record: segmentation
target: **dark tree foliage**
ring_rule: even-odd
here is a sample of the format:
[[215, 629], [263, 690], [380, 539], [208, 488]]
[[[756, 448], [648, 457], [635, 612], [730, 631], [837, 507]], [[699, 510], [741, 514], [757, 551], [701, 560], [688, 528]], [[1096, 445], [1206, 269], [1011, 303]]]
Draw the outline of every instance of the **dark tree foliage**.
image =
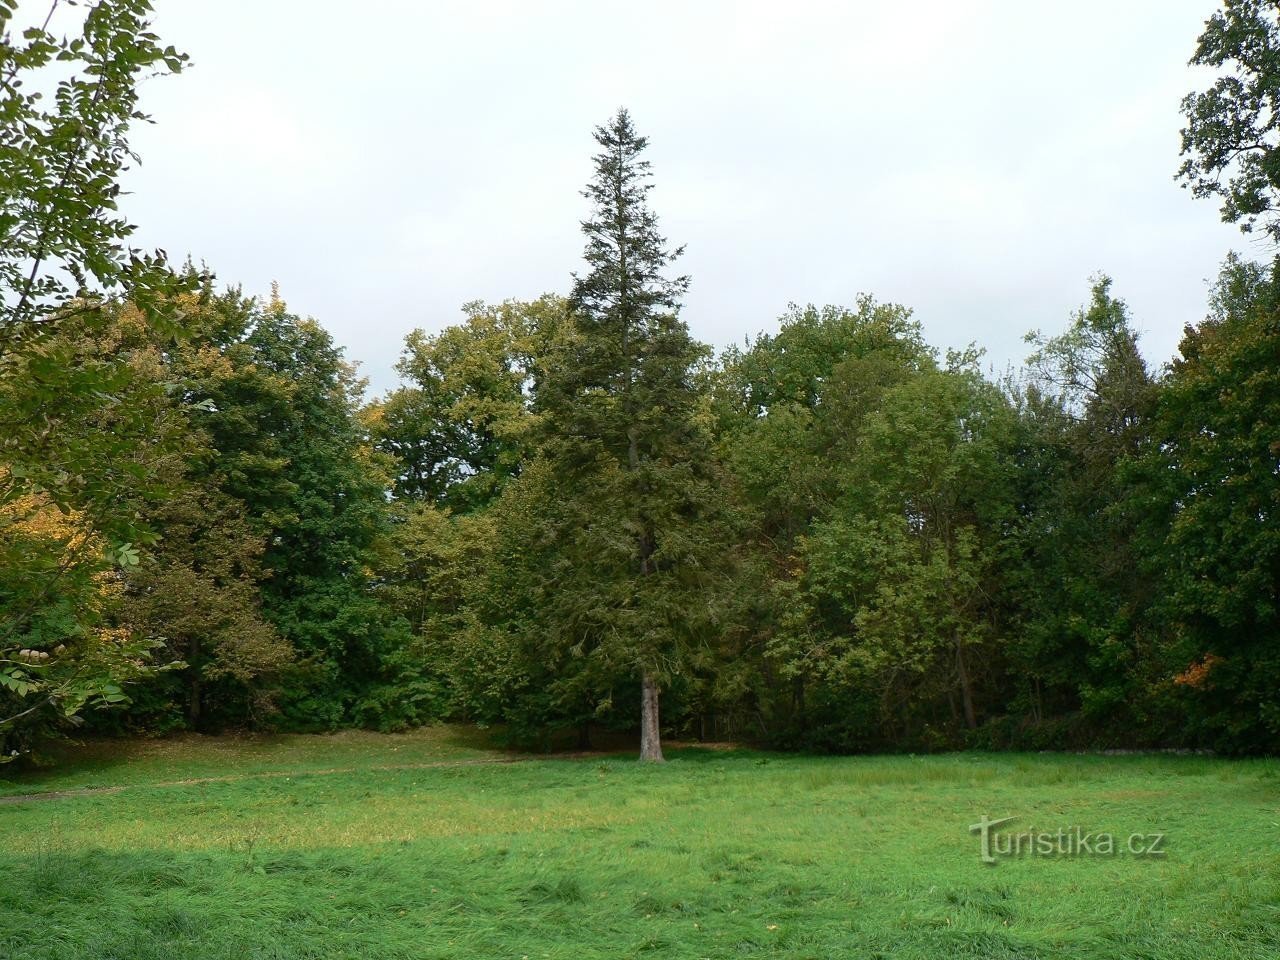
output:
[[553, 419], [548, 441], [557, 445], [555, 453], [569, 469], [589, 462], [601, 452], [633, 471], [687, 421], [696, 397], [692, 382], [692, 368], [704, 355], [704, 348], [692, 339], [677, 312], [688, 285], [689, 277], [667, 278], [664, 273], [684, 248], [669, 249], [646, 198], [652, 188], [650, 163], [640, 158], [648, 140], [636, 133], [627, 112], [622, 109], [608, 126], [596, 128], [595, 138], [602, 151], [594, 157], [595, 176], [582, 194], [593, 203], [593, 216], [581, 223], [587, 242], [583, 255], [590, 269], [583, 277], [576, 274], [569, 302], [576, 334], [558, 356], [541, 386], [538, 405]]
[[1221, 197], [1222, 220], [1239, 224], [1245, 233], [1260, 225], [1271, 243], [1280, 241], [1280, 221], [1275, 212], [1280, 189], [1280, 5], [1273, 0], [1225, 0], [1223, 8], [1208, 20], [1190, 64], [1223, 71], [1209, 89], [1187, 94], [1181, 105], [1186, 124], [1182, 131], [1182, 153], [1186, 158], [1176, 175], [1197, 197]]
[[1226, 264], [1216, 287], [1211, 315], [1197, 327], [1188, 327], [1159, 397], [1155, 428], [1159, 443], [1150, 451], [1140, 489], [1147, 491], [1148, 520], [1158, 531], [1150, 551], [1162, 588], [1158, 611], [1164, 628], [1173, 689], [1186, 710], [1187, 733], [1193, 741], [1231, 752], [1274, 752], [1280, 742], [1280, 537], [1280, 305], [1275, 273], [1232, 257]]
[[1113, 296], [1109, 277], [1096, 278], [1090, 302], [1073, 316], [1066, 332], [1050, 338], [1036, 333], [1027, 338], [1037, 349], [1029, 359], [1026, 389], [1021, 396], [1025, 465], [1020, 474], [1026, 550], [1015, 573], [1017, 603], [1024, 621], [1013, 651], [1023, 685], [1019, 702], [1035, 723], [1080, 712], [1093, 737], [1102, 740], [1120, 731], [1151, 728], [1149, 685], [1151, 625], [1145, 620], [1155, 587], [1143, 570], [1137, 531], [1143, 517], [1137, 512], [1128, 469], [1148, 448], [1156, 386], [1143, 361], [1125, 303]]
[[[180, 294], [163, 308], [184, 317], [184, 335], [175, 339], [149, 323], [141, 310], [132, 305], [107, 308], [74, 339], [80, 350], [128, 369], [135, 387], [124, 409], [145, 422], [138, 430], [154, 450], [148, 461], [137, 459], [135, 471], [144, 466], [159, 485], [157, 490], [141, 486], [131, 501], [116, 501], [117, 509], [128, 504], [151, 535], [144, 550], [121, 571], [108, 619], [115, 629], [151, 639], [158, 661], [175, 665], [149, 682], [135, 685], [128, 726], [158, 729], [185, 726], [206, 729], [224, 723], [256, 723], [269, 712], [271, 684], [291, 657], [289, 647], [262, 618], [259, 590], [266, 573], [260, 563], [265, 540], [249, 526], [244, 505], [219, 490], [217, 476], [206, 468], [213, 454], [202, 424], [210, 411], [191, 401], [192, 374], [217, 351], [209, 342], [207, 295]], [[97, 424], [99, 429], [126, 429], [126, 423], [116, 419]], [[94, 725], [110, 727], [116, 718], [97, 717]], [[197, 280], [190, 276], [178, 279], [184, 285]]]
[[878, 407], [886, 391], [936, 365], [908, 309], [863, 296], [854, 307], [791, 307], [776, 334], [762, 334], [744, 347], [727, 350], [711, 382], [718, 422], [718, 455], [734, 482], [724, 492], [734, 495], [740, 530], [736, 550], [740, 561], [733, 588], [734, 612], [725, 619], [723, 644], [728, 654], [716, 670], [714, 716], [699, 722], [729, 736], [756, 735], [778, 742], [848, 746], [878, 736], [879, 710], [872, 693], [854, 709], [846, 692], [838, 692], [824, 680], [822, 667], [802, 651], [813, 650], [818, 641], [798, 592], [804, 567], [798, 552], [802, 538], [827, 517], [853, 482], [850, 475], [867, 415]]
[[[684, 670], [691, 622], [688, 592], [705, 563], [707, 531], [697, 528], [710, 512], [709, 440], [694, 373], [705, 353], [677, 314], [689, 278], [666, 276], [668, 267], [681, 251], [670, 249], [649, 206], [651, 167], [641, 156], [648, 142], [637, 134], [627, 112], [621, 109], [607, 126], [596, 128], [595, 175], [584, 192], [594, 210], [584, 222], [586, 273], [576, 276], [569, 301], [574, 325], [550, 353], [535, 405], [544, 422], [542, 456], [555, 466], [571, 509], [561, 511], [554, 537], [567, 564], [557, 577], [571, 601], [557, 631], [572, 648], [588, 643], [600, 661], [624, 665], [641, 682], [642, 759], [661, 760], [658, 707], [661, 687]], [[583, 566], [593, 555], [598, 560], [595, 587]], [[601, 600], [590, 603], [584, 589], [594, 590]], [[597, 523], [587, 519], [597, 509]]]
[[328, 334], [314, 321], [291, 314], [276, 296], [263, 306], [232, 291], [216, 299], [208, 328], [210, 350], [193, 355], [191, 368], [184, 372], [191, 400], [209, 407], [201, 422], [209, 438], [210, 455], [202, 467], [225, 495], [243, 505], [251, 529], [265, 541], [260, 563], [269, 574], [260, 585], [263, 615], [292, 646], [300, 660], [279, 700], [285, 722], [305, 726], [333, 726], [354, 719], [364, 698], [388, 677], [389, 661], [405, 640], [403, 623], [374, 599], [366, 565], [369, 552], [386, 523], [386, 471], [368, 444], [357, 414], [361, 385]]

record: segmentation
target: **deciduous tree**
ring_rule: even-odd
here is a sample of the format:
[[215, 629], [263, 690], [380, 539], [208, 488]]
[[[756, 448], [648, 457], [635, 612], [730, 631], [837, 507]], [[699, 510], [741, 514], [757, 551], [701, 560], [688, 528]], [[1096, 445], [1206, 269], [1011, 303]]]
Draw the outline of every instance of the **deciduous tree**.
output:
[[[104, 550], [118, 562], [132, 563], [146, 534], [135, 506], [154, 480], [150, 469], [164, 453], [158, 438], [147, 431], [146, 387], [139, 387], [131, 359], [92, 349], [92, 336], [111, 325], [106, 309], [112, 302], [133, 302], [151, 324], [177, 329], [176, 318], [160, 307], [179, 284], [165, 266], [163, 254], [148, 255], [127, 246], [133, 227], [117, 210], [120, 175], [132, 158], [128, 137], [131, 126], [147, 118], [138, 110], [138, 84], [143, 75], [180, 71], [187, 59], [149, 32], [150, 4], [144, 0], [102, 0], [82, 7], [67, 37], [50, 29], [56, 2], [39, 23], [19, 32], [14, 0], [0, 1], [0, 463], [4, 470], [0, 491], [0, 539], [8, 556], [6, 597], [0, 607], [0, 680], [21, 703], [0, 705], [0, 727], [47, 709], [69, 716], [106, 694], [121, 700], [120, 683], [141, 671], [145, 647], [121, 647], [117, 656], [98, 656], [77, 643], [58, 643], [57, 661], [18, 667], [10, 654], [49, 608], [65, 610], [64, 634], [94, 636], [97, 604], [77, 602], [75, 583], [93, 577]], [[74, 520], [75, 534], [29, 539], [17, 531], [29, 513], [53, 509]], [[36, 675], [74, 677], [74, 684], [36, 682]]]
[[1208, 89], [1186, 95], [1181, 105], [1186, 124], [1182, 131], [1182, 155], [1186, 157], [1176, 176], [1198, 197], [1220, 197], [1223, 221], [1238, 223], [1243, 231], [1250, 232], [1260, 225], [1272, 244], [1280, 240], [1280, 221], [1275, 210], [1280, 199], [1280, 7], [1272, 0], [1225, 0], [1221, 9], [1209, 17], [1190, 63], [1223, 71]]

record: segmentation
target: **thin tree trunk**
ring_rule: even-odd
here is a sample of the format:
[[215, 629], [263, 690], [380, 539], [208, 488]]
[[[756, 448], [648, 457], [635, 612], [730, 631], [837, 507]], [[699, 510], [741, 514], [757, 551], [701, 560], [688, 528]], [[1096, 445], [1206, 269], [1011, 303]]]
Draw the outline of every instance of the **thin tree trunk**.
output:
[[963, 642], [958, 634], [955, 638], [957, 670], [961, 689], [963, 711], [967, 727], [971, 730], [977, 727], [971, 684], [964, 656]]
[[793, 681], [793, 710], [798, 727], [801, 732], [807, 731], [808, 727], [807, 719], [806, 696], [805, 682], [802, 676], [797, 675]]
[[202, 695], [200, 669], [197, 665], [200, 655], [200, 643], [198, 638], [193, 638], [190, 653], [191, 666], [189, 667], [190, 675], [188, 714], [188, 721], [191, 728], [196, 729], [201, 719], [201, 699]]
[[650, 674], [646, 671], [642, 678], [642, 716], [640, 761], [664, 762], [660, 739], [659, 704], [659, 688]]

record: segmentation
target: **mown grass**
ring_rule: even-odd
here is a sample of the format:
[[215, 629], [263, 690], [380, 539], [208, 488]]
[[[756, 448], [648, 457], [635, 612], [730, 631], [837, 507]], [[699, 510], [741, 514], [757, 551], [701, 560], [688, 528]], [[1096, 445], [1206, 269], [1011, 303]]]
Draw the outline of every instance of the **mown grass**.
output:
[[[667, 766], [647, 767], [618, 756], [486, 764], [482, 743], [466, 732], [441, 728], [416, 735], [290, 738], [274, 743], [212, 740], [157, 744], [109, 764], [100, 745], [52, 774], [3, 784], [4, 793], [124, 785], [120, 792], [0, 804], [0, 957], [153, 960], [174, 958], [697, 957], [1268, 958], [1280, 956], [1280, 766], [1271, 761], [1226, 761], [1195, 757], [968, 755], [925, 757], [815, 758], [687, 749], [673, 752]], [[1167, 856], [1022, 857], [984, 866], [968, 826], [983, 814], [1019, 816], [1016, 827], [1167, 834]], [[160, 786], [175, 780], [242, 773], [243, 779]], [[467, 765], [427, 766], [454, 758]]]

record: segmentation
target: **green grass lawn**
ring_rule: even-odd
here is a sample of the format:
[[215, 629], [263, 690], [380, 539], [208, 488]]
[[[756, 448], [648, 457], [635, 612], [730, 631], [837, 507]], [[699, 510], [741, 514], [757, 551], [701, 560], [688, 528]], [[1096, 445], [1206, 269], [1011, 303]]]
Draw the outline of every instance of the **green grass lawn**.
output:
[[[762, 957], [1231, 958], [1280, 956], [1280, 763], [1186, 757], [1003, 755], [819, 758], [689, 749], [672, 751], [665, 767], [641, 766], [623, 755], [506, 763], [473, 732], [438, 727], [408, 735], [216, 739], [93, 745], [65, 756], [56, 770], [0, 782], [3, 795], [121, 786], [117, 791], [0, 803], [0, 958], [167, 960], [174, 958], [468, 958]], [[1019, 817], [1006, 830], [1079, 828], [1092, 832], [1165, 834], [1166, 856], [1022, 856], [984, 865], [969, 826], [983, 815]]]

